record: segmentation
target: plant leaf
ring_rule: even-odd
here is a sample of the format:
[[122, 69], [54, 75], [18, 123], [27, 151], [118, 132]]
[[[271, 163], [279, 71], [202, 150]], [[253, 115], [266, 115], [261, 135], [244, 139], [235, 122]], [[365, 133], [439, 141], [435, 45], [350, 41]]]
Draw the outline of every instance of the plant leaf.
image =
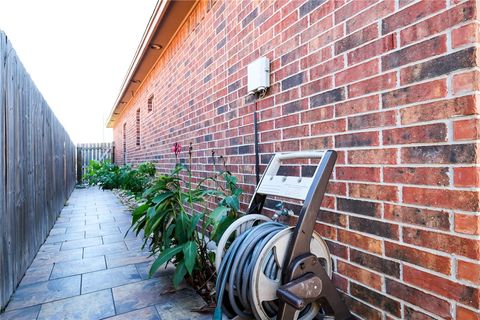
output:
[[183, 247], [185, 266], [189, 274], [192, 275], [193, 270], [195, 265], [196, 258], [198, 253], [198, 247], [195, 241], [188, 241]]
[[198, 214], [192, 217], [190, 225], [189, 234], [192, 234], [195, 230], [200, 220], [204, 215], [203, 212], [202, 214]]
[[153, 218], [156, 212], [155, 207], [156, 206], [152, 206], [148, 208], [147, 212], [147, 216], [149, 219]]
[[233, 196], [229, 196], [224, 199], [226, 204], [230, 207], [236, 211], [239, 211], [239, 201], [237, 197]]
[[176, 267], [173, 278], [173, 283], [175, 288], [178, 288], [179, 284], [183, 281], [184, 278], [187, 273], [187, 270], [184, 261], [181, 261]]
[[155, 197], [153, 198], [152, 202], [156, 204], [158, 204], [164, 201], [174, 194], [170, 191], [167, 192], [165, 192], [161, 193]]
[[187, 232], [189, 224], [188, 217], [185, 213], [185, 212], [182, 211], [178, 216], [176, 220], [175, 234], [176, 240], [180, 243], [184, 243], [187, 241], [188, 237]]
[[209, 221], [214, 221], [212, 222], [217, 223], [229, 212], [230, 208], [225, 206], [218, 206], [209, 216]]
[[142, 213], [149, 208], [149, 204], [147, 203], [145, 203], [143, 204], [138, 207], [133, 211], [133, 215], [137, 215]]
[[179, 245], [179, 246], [168, 248], [161, 252], [152, 265], [149, 272], [149, 276], [151, 277], [158, 269], [162, 265], [170, 260], [177, 254], [183, 250], [183, 245]]
[[225, 231], [235, 220], [236, 218], [227, 215], [216, 225], [214, 227], [212, 234], [212, 240], [214, 240], [217, 244], [218, 242]]

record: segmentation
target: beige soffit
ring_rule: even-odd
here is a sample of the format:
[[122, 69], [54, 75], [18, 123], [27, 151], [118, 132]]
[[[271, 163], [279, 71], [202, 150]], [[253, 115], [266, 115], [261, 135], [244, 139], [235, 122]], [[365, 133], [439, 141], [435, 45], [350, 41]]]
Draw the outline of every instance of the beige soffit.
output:
[[113, 127], [117, 118], [134, 95], [153, 67], [165, 50], [186, 18], [189, 14], [198, 0], [159, 0], [156, 5], [140, 43], [136, 51], [135, 55], [126, 75], [118, 96], [108, 118], [106, 125], [109, 129]]

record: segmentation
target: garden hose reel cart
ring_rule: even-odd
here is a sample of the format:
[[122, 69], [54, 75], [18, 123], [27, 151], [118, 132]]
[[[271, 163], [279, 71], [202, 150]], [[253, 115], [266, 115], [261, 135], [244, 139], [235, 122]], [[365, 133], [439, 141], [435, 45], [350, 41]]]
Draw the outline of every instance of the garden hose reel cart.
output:
[[[247, 214], [237, 220], [227, 229], [218, 243], [216, 255], [216, 266], [218, 275], [216, 289], [218, 305], [213, 319], [225, 318], [248, 319], [307, 320], [316, 318], [329, 317], [336, 319], [351, 319], [351, 313], [340, 298], [331, 280], [332, 270], [332, 260], [326, 243], [314, 230], [317, 214], [324, 196], [337, 156], [335, 151], [327, 150], [276, 154], [271, 160], [253, 195]], [[304, 201], [295, 227], [287, 227], [261, 214], [267, 196], [276, 196]], [[299, 159], [321, 159], [312, 177], [277, 176], [282, 163]]]

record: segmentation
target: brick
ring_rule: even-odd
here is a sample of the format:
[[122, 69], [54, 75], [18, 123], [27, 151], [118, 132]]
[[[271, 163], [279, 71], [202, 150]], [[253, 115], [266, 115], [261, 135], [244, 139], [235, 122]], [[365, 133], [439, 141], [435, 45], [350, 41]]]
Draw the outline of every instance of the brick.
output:
[[390, 242], [385, 242], [385, 255], [391, 258], [404, 261], [413, 264], [444, 274], [449, 275], [451, 270], [451, 262], [449, 258], [442, 256], [432, 254], [424, 251]]
[[400, 144], [425, 143], [444, 142], [447, 140], [447, 132], [446, 125], [442, 123], [435, 124], [419, 126], [402, 128], [386, 130], [383, 131], [383, 145]]
[[363, 29], [351, 34], [348, 36], [338, 41], [334, 45], [336, 55], [340, 54], [346, 51], [350, 50], [376, 38], [379, 32], [378, 29], [378, 25], [375, 23]]
[[311, 33], [315, 31], [316, 35], [321, 34], [314, 38], [308, 43], [309, 47], [309, 52], [315, 51], [316, 49], [321, 48], [328, 45], [344, 36], [344, 29], [343, 25], [338, 25], [324, 32], [324, 30], [318, 28], [310, 30], [308, 29], [302, 33], [301, 37], [302, 43], [304, 43], [310, 40], [312, 36]]
[[328, 61], [324, 62], [323, 62], [317, 66], [313, 67], [310, 71], [310, 76], [311, 80], [314, 80], [318, 78], [323, 77], [329, 74], [339, 70], [343, 69], [344, 65], [344, 57], [342, 56], [338, 56]]
[[354, 15], [364, 9], [371, 5], [372, 3], [368, 1], [352, 1], [335, 11], [335, 23], [338, 24], [343, 21]]
[[376, 128], [383, 127], [394, 126], [396, 122], [396, 111], [388, 111], [386, 112], [382, 112], [374, 113], [352, 117], [348, 118], [348, 130], [357, 130], [371, 128]]
[[296, 151], [300, 150], [300, 141], [296, 140], [291, 140], [289, 141], [285, 141], [275, 142], [275, 152], [279, 152]]
[[328, 77], [321, 78], [315, 81], [311, 82], [308, 83], [302, 86], [301, 89], [302, 96], [307, 96], [331, 89], [332, 89], [333, 85], [333, 76], [326, 76]]
[[346, 230], [338, 229], [338, 240], [348, 245], [369, 251], [373, 253], [380, 254], [382, 251], [382, 241], [362, 235], [358, 233], [351, 232]]
[[382, 283], [382, 279], [379, 275], [353, 265], [342, 261], [338, 261], [337, 266], [337, 271], [343, 275], [347, 277], [355, 280], [369, 287], [377, 290], [381, 290]]
[[301, 99], [303, 100], [294, 101], [286, 104], [282, 106], [282, 115], [288, 115], [294, 113], [305, 110], [308, 108], [308, 100], [306, 99]]
[[357, 214], [362, 215], [374, 217], [380, 217], [381, 204], [373, 202], [367, 201], [357, 200], [337, 197], [336, 202], [337, 200], [337, 208], [338, 210]]
[[300, 60], [300, 65], [302, 69], [307, 69], [322, 62], [330, 60], [332, 57], [332, 51], [330, 47], [327, 47], [320, 50], [314, 52], [304, 57]]
[[439, 98], [446, 96], [446, 85], [445, 80], [438, 80], [430, 82], [415, 85], [391, 91], [387, 93], [382, 93], [382, 102], [383, 108], [388, 108], [397, 106], [404, 105], [427, 100]]
[[258, 16], [258, 8], [256, 8], [246, 16], [242, 21], [242, 28], [244, 28], [252, 21]]
[[479, 210], [479, 195], [477, 192], [456, 190], [440, 189], [432, 189], [409, 187], [403, 187], [403, 201], [406, 203], [430, 206], [442, 208], [457, 209], [468, 211], [475, 211]]
[[299, 12], [301, 17], [309, 13], [324, 3], [325, 3], [326, 0], [311, 0], [306, 2], [301, 6], [299, 8]]
[[356, 150], [348, 150], [348, 163], [351, 164], [395, 164], [397, 156], [397, 149], [394, 148], [390, 149], [378, 149]]
[[295, 48], [289, 52], [282, 55], [281, 60], [281, 65], [284, 66], [289, 64], [295, 61], [300, 59], [306, 55], [308, 51], [308, 47], [305, 45]]
[[415, 286], [423, 288], [427, 290], [469, 306], [476, 308], [478, 308], [480, 304], [480, 296], [479, 289], [460, 284], [444, 278], [407, 266], [405, 266], [403, 272], [405, 281], [414, 285]]
[[457, 145], [440, 145], [430, 146], [408, 147], [401, 149], [401, 157], [402, 163], [408, 163], [412, 164], [416, 163], [423, 164], [472, 164], [476, 162], [478, 158], [477, 154], [479, 150], [475, 144], [459, 144]]
[[479, 187], [480, 185], [480, 168], [476, 167], [457, 167], [459, 168], [454, 168], [454, 185], [460, 187]]
[[304, 126], [289, 127], [291, 128], [283, 129], [282, 131], [282, 135], [284, 139], [298, 138], [308, 136], [309, 132], [309, 129], [307, 125], [302, 125]]
[[325, 239], [325, 241], [328, 247], [331, 254], [344, 259], [347, 259], [348, 251], [347, 247], [345, 245], [330, 241], [327, 239]]
[[282, 13], [282, 17], [284, 17], [279, 23], [274, 26], [274, 31], [276, 35], [280, 34], [282, 31], [287, 29], [299, 20], [298, 14], [298, 10], [293, 10], [289, 12]]
[[365, 80], [358, 82], [348, 86], [348, 91], [349, 97], [355, 97], [380, 91], [393, 88], [396, 86], [396, 75], [395, 71], [390, 73], [384, 74]]
[[379, 101], [378, 96], [370, 96], [346, 101], [335, 105], [335, 112], [337, 116], [343, 116], [377, 110], [379, 109]]
[[445, 3], [442, 1], [421, 1], [400, 11], [386, 18], [382, 22], [382, 30], [383, 34], [389, 33], [397, 29], [408, 25], [414, 22], [419, 20], [424, 17], [445, 8]]
[[417, 225], [429, 228], [444, 230], [448, 231], [450, 229], [449, 214], [445, 211], [441, 211], [411, 207], [397, 205], [385, 203], [384, 208], [384, 218], [390, 220], [410, 224]]
[[363, 266], [370, 269], [393, 277], [400, 278], [400, 264], [394, 261], [388, 259], [384, 257], [380, 257], [360, 251], [350, 248], [350, 261]]
[[460, 306], [457, 306], [456, 312], [457, 318], [457, 319], [468, 320], [480, 320], [480, 311], [473, 311]]
[[386, 238], [397, 240], [399, 239], [399, 230], [398, 225], [391, 224], [384, 222], [375, 220], [359, 218], [360, 217], [350, 216], [349, 219], [349, 223], [350, 229], [362, 232], [367, 233]]
[[281, 29], [284, 30], [281, 34], [283, 42], [301, 32], [307, 28], [309, 24], [308, 17], [305, 17], [300, 20], [285, 30], [286, 29]]
[[471, 71], [459, 74], [453, 75], [452, 85], [453, 93], [456, 95], [464, 93], [468, 93], [472, 91], [478, 91], [480, 88], [480, 79], [479, 72], [475, 71]]
[[336, 167], [336, 178], [339, 180], [362, 181], [380, 182], [380, 168], [364, 167]]
[[480, 119], [469, 119], [465, 120], [461, 120], [453, 122], [453, 134], [454, 140], [475, 140], [480, 139]]
[[325, 105], [330, 104], [341, 101], [345, 99], [345, 95], [344, 88], [336, 88], [336, 89], [329, 91], [321, 93], [310, 98], [310, 104], [311, 108], [312, 108]]
[[398, 298], [408, 302], [443, 318], [451, 318], [450, 309], [450, 304], [446, 301], [429, 294], [422, 291], [390, 279], [386, 279], [386, 292], [391, 295]]
[[336, 3], [337, 2], [330, 0], [322, 2], [324, 3], [324, 4], [312, 10], [309, 16], [310, 20], [311, 25], [312, 24], [326, 17], [326, 16], [333, 21], [333, 15], [331, 14], [335, 9], [334, 7]]
[[378, 132], [360, 132], [362, 133], [350, 134], [341, 135], [335, 137], [335, 146], [338, 148], [347, 148], [365, 146], [378, 146], [379, 142]]
[[332, 281], [335, 287], [341, 292], [347, 292], [348, 290], [348, 282], [347, 278], [344, 277], [337, 273], [333, 273], [332, 276]]
[[305, 138], [301, 140], [301, 150], [320, 150], [330, 148], [332, 147], [332, 138], [327, 136], [324, 137], [306, 138]]
[[455, 231], [459, 233], [469, 234], [476, 235], [480, 235], [480, 216], [478, 215], [469, 215], [456, 213], [455, 216]]
[[452, 47], [455, 48], [465, 45], [471, 44], [478, 43], [480, 39], [480, 35], [478, 30], [479, 26], [478, 23], [474, 23], [463, 26], [452, 31]]
[[299, 122], [299, 115], [297, 114], [293, 114], [279, 118], [275, 120], [275, 128], [282, 128], [290, 126], [297, 125]]
[[449, 184], [448, 168], [444, 168], [412, 167], [388, 167], [384, 169], [384, 182], [395, 183], [410, 184], [421, 185], [425, 185], [448, 186]]
[[311, 128], [311, 134], [314, 135], [318, 135], [330, 133], [337, 133], [346, 131], [346, 120], [344, 119], [339, 119], [337, 120], [327, 121], [313, 124]]
[[325, 107], [321, 107], [309, 110], [305, 112], [301, 113], [301, 123], [306, 123], [324, 120], [332, 119], [334, 114], [334, 107], [332, 106], [329, 106]]
[[[345, 196], [346, 194], [346, 183], [333, 181], [330, 181], [327, 187], [326, 193]], [[306, 166], [302, 166], [302, 170], [304, 167]], [[312, 177], [313, 175], [313, 171], [311, 175]], [[315, 168], [316, 170], [316, 166], [314, 166]]]
[[347, 60], [349, 65], [352, 65], [390, 51], [397, 47], [396, 39], [394, 33], [386, 36], [365, 45], [361, 47], [355, 49], [347, 53]]
[[480, 244], [477, 240], [439, 233], [406, 227], [403, 227], [403, 236], [404, 242], [411, 244], [428, 248], [448, 253], [455, 254], [473, 259], [480, 259]]
[[372, 76], [378, 73], [378, 60], [372, 60], [365, 63], [343, 70], [336, 74], [335, 75], [335, 82], [336, 86], [339, 86]]
[[429, 316], [426, 314], [411, 308], [405, 305], [404, 306], [404, 316], [406, 319], [423, 320], [437, 320], [433, 317]]
[[474, 17], [475, 7], [472, 1], [469, 1], [452, 8], [404, 29], [400, 31], [400, 37], [402, 46], [422, 39], [441, 32], [462, 22], [470, 20]]
[[399, 50], [382, 57], [382, 70], [384, 71], [404, 65], [410, 63], [430, 57], [438, 55], [446, 52], [446, 36], [444, 35], [439, 36], [411, 46], [403, 48]]
[[478, 113], [476, 106], [476, 100], [474, 96], [465, 96], [452, 99], [417, 105], [400, 110], [401, 122], [403, 124], [411, 124], [420, 122], [444, 119], [448, 119], [455, 116], [472, 115]]
[[420, 81], [447, 74], [454, 71], [468, 68], [472, 68], [477, 65], [476, 61], [475, 48], [469, 48], [446, 55], [402, 69], [400, 76], [401, 84], [407, 84]]
[[[350, 311], [365, 318], [365, 319], [374, 320], [382, 320], [383, 318], [381, 313], [377, 310], [349, 296], [345, 295], [343, 297], [345, 300], [346, 304]], [[366, 1], [357, 1], [360, 2], [368, 2]], [[356, 1], [351, 1], [354, 2], [358, 2]]]
[[347, 21], [346, 24], [347, 32], [351, 32], [385, 16], [391, 13], [395, 10], [395, 2], [391, 0], [384, 0], [371, 7]]
[[457, 273], [457, 278], [469, 281], [477, 285], [480, 285], [480, 264], [476, 263], [466, 262], [467, 261], [458, 260]]
[[338, 225], [339, 226], [346, 227], [347, 223], [346, 220], [346, 215], [340, 214], [332, 211], [320, 210], [319, 211], [317, 215], [317, 221], [324, 222], [330, 224]]
[[337, 229], [327, 225], [319, 223], [316, 223], [314, 229], [316, 233], [325, 238], [336, 240], [337, 238]]
[[357, 297], [364, 301], [368, 302], [370, 304], [380, 308], [395, 316], [399, 317], [401, 312], [401, 306], [398, 301], [385, 296], [377, 292], [356, 284], [354, 283], [350, 283], [350, 293], [355, 297]]
[[281, 82], [282, 84], [282, 90], [287, 90], [291, 88], [299, 85], [302, 84], [305, 79], [304, 78], [304, 73], [299, 73], [297, 74], [292, 76], [288, 78], [287, 78]]
[[372, 184], [349, 183], [349, 193], [350, 197], [357, 198], [363, 198], [375, 200], [394, 201], [398, 201], [397, 194], [398, 190], [396, 186], [380, 185]]

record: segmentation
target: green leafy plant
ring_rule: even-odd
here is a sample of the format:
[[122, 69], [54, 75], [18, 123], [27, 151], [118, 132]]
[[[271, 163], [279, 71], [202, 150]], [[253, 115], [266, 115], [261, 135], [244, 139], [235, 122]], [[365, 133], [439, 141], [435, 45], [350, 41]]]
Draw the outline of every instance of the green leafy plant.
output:
[[[144, 247], [148, 246], [152, 254], [157, 256], [150, 269], [150, 275], [154, 274], [161, 266], [168, 262], [172, 262], [176, 266], [173, 278], [173, 285], [177, 288], [181, 281], [187, 278], [196, 289], [204, 288], [209, 282], [213, 283], [214, 267], [214, 255], [207, 247], [209, 241], [218, 240], [226, 229], [238, 216], [240, 208], [239, 198], [243, 191], [238, 187], [236, 178], [228, 171], [223, 162], [223, 170], [218, 171], [194, 184], [191, 168], [192, 156], [192, 146], [189, 150], [190, 166], [178, 163], [170, 173], [158, 176], [143, 194], [143, 202], [133, 213], [132, 228], [138, 236], [143, 230]], [[181, 147], [175, 144], [174, 150], [176, 157], [180, 153]], [[209, 208], [213, 202], [214, 210]], [[211, 153], [214, 160], [215, 155]]]
[[120, 167], [107, 160], [101, 162], [94, 160], [92, 160], [87, 168], [84, 180], [90, 185], [97, 185], [104, 190], [121, 189], [128, 191], [135, 195], [141, 195], [149, 185], [155, 175], [156, 170], [154, 164], [147, 162], [141, 164], [135, 169], [129, 164]]
[[118, 166], [112, 163], [108, 160], [102, 161], [91, 160], [88, 167], [86, 169], [86, 173], [83, 178], [89, 185], [98, 185], [104, 190], [109, 190], [120, 187], [120, 174], [119, 176], [120, 169]]

